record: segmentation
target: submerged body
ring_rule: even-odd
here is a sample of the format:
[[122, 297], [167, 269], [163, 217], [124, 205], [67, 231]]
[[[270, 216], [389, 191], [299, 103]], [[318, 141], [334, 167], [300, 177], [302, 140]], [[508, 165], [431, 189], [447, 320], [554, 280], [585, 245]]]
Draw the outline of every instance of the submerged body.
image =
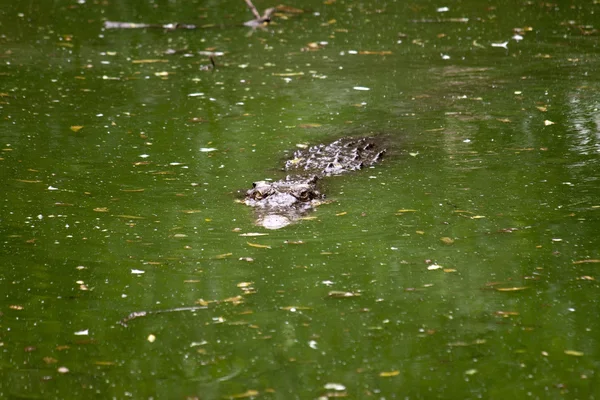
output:
[[327, 145], [320, 144], [306, 149], [295, 151], [293, 159], [286, 161], [284, 170], [296, 173], [276, 182], [264, 181], [253, 182], [253, 188], [247, 191], [244, 203], [249, 206], [257, 208], [257, 224], [268, 229], [278, 229], [288, 225], [301, 217], [323, 202], [324, 196], [318, 189], [318, 183], [321, 178], [361, 169], [380, 161], [385, 151], [379, 138], [364, 137], [362, 138], [345, 138], [337, 140]]

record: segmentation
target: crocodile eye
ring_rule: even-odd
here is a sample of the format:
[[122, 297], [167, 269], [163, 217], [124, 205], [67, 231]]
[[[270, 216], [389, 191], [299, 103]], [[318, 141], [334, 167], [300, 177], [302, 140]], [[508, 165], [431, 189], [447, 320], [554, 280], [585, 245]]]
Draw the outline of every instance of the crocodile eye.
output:
[[297, 198], [302, 201], [306, 201], [310, 200], [310, 195], [309, 191], [305, 190], [299, 193]]

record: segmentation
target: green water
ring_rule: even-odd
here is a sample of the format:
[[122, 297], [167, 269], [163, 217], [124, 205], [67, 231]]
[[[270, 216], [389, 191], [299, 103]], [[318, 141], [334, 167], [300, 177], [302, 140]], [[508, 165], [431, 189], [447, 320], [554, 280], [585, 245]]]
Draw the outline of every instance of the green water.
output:
[[[0, 10], [0, 93], [0, 243], [0, 399], [126, 398], [219, 398], [311, 399], [341, 396], [357, 399], [600, 398], [600, 319], [598, 312], [600, 253], [600, 64], [597, 2], [410, 2], [307, 1], [287, 4], [304, 10], [302, 14], [278, 13], [268, 29], [252, 31], [240, 24], [252, 17], [242, 1], [182, 2], [16, 1]], [[235, 201], [255, 180], [283, 178], [282, 165], [298, 144], [328, 143], [342, 136], [386, 135], [390, 147], [385, 160], [374, 168], [322, 181], [330, 202], [303, 221], [273, 232], [254, 225], [254, 211]], [[199, 24], [199, 30], [104, 30], [104, 20], [162, 24], [179, 22]], [[210, 60], [198, 51], [218, 51], [216, 70], [201, 70]], [[276, 4], [256, 0], [259, 10]]]

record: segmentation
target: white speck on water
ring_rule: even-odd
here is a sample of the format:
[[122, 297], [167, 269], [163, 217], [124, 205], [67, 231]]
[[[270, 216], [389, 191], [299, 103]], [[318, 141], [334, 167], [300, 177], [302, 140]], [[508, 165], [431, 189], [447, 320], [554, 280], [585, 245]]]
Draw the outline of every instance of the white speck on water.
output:
[[217, 148], [200, 148], [200, 152], [212, 152], [217, 150]]
[[449, 11], [449, 7], [438, 7], [436, 11], [441, 13], [443, 12], [447, 12]]
[[348, 50], [348, 54], [358, 54], [358, 51], [354, 50]]
[[508, 41], [504, 41], [506, 42], [498, 43], [492, 43], [491, 46], [494, 47], [508, 49], [507, 44], [508, 46]]
[[83, 336], [85, 336], [89, 334], [89, 330], [87, 329], [85, 330], [74, 332], [74, 335]]
[[138, 156], [141, 158], [147, 158], [151, 156], [147, 154], [143, 154]]
[[450, 58], [450, 56], [445, 54], [441, 54], [442, 59], [445, 60], [449, 60]]
[[357, 86], [356, 86], [352, 88], [355, 90], [362, 91], [368, 91], [371, 89], [367, 87]]
[[317, 348], [317, 342], [313, 340], [312, 340], [308, 342], [309, 347], [316, 350]]
[[203, 93], [197, 92], [199, 93], [192, 93], [188, 94], [188, 97], [195, 97], [204, 96], [204, 93]]
[[464, 139], [463, 142], [464, 143], [470, 143], [471, 141], [471, 140], [467, 138], [468, 139]]
[[131, 272], [133, 274], [143, 274], [146, 272], [142, 270], [132, 269]]
[[338, 383], [328, 383], [324, 385], [324, 388], [327, 390], [343, 391], [347, 388], [343, 385]]
[[54, 191], [59, 190], [58, 188], [51, 186], [50, 187], [49, 185], [48, 190]]

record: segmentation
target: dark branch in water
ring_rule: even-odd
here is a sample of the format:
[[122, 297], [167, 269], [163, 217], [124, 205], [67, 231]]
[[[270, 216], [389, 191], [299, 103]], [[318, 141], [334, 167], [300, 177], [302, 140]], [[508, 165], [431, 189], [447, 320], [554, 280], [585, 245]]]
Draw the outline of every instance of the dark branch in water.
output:
[[151, 314], [156, 314], [177, 312], [188, 311], [194, 311], [209, 308], [205, 306], [193, 306], [191, 307], [182, 307], [162, 310], [144, 311], [138, 311], [130, 313], [129, 315], [118, 322], [121, 326], [127, 327], [127, 323], [132, 320], [137, 318], [144, 317]]

